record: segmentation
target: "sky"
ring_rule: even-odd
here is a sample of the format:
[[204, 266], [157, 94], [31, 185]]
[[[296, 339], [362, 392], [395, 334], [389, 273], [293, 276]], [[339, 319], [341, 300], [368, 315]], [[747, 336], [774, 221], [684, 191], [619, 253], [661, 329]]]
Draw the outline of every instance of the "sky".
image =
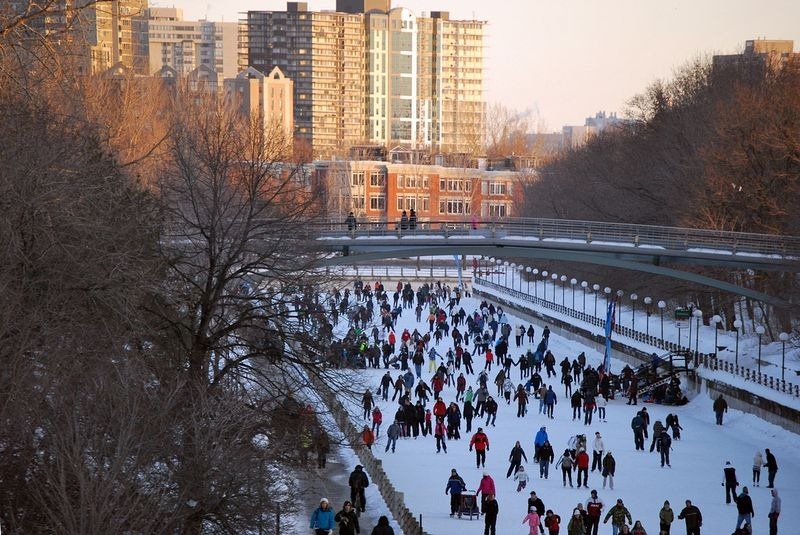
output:
[[[495, 427], [475, 418], [472, 432], [482, 425], [490, 440], [485, 469], [495, 481], [499, 505], [498, 534], [528, 533], [521, 524], [530, 490], [535, 490], [544, 503], [562, 517], [562, 535], [576, 502], [586, 502], [590, 489], [597, 489], [606, 506], [603, 514], [621, 497], [635, 520], [641, 520], [648, 534], [658, 533], [658, 512], [665, 499], [669, 500], [676, 516], [671, 533], [684, 533], [684, 522], [676, 519], [686, 499], [691, 499], [703, 513], [703, 533], [726, 534], [734, 532], [737, 515], [734, 505], [726, 505], [721, 484], [725, 462], [730, 461], [741, 485], [748, 485], [756, 514], [754, 521], [755, 533], [767, 533], [767, 515], [771, 499], [766, 483], [766, 470], [761, 471], [762, 485], [753, 487], [751, 471], [755, 451], [769, 447], [777, 459], [779, 469], [776, 481], [784, 507], [778, 523], [782, 533], [800, 523], [800, 509], [789, 506], [800, 498], [800, 488], [796, 484], [800, 469], [795, 453], [798, 436], [754, 416], [730, 408], [721, 427], [715, 425], [711, 399], [702, 392], [683, 408], [641, 402], [637, 407], [627, 406], [623, 397], [609, 401], [606, 421], [586, 426], [574, 420], [562, 386], [542, 373], [546, 384], [552, 384], [558, 396], [554, 419], [548, 420], [538, 413], [538, 400], [533, 400], [524, 419], [516, 419], [516, 405], [501, 401]], [[447, 442], [447, 453], [436, 453], [433, 438], [399, 439], [395, 453], [385, 452], [385, 429], [393, 419], [398, 403], [375, 398], [383, 413], [383, 425], [373, 453], [383, 461], [383, 467], [413, 513], [422, 516], [426, 531], [435, 535], [454, 533], [481, 534], [484, 521], [449, 518], [449, 497], [443, 493], [451, 468], [456, 468], [471, 490], [477, 487], [484, 469], [475, 468], [475, 454], [468, 450], [469, 436], [462, 421], [462, 440]], [[548, 480], [540, 479], [537, 466], [533, 462], [533, 438], [540, 426], [546, 426], [557, 460], [572, 435], [586, 433], [591, 447], [595, 431], [600, 432], [607, 451], [613, 452], [617, 465], [614, 490], [604, 489], [598, 472], [589, 473], [589, 488], [563, 487], [560, 471], [551, 466]], [[661, 468], [658, 453], [635, 452], [629, 423], [634, 414], [646, 405], [653, 424], [671, 412], [677, 413], [683, 428], [681, 440], [672, 441], [671, 468]], [[550, 337], [550, 345], [557, 362], [585, 350], [588, 364], [597, 367], [603, 355], [596, 348], [561, 338], [556, 331]], [[523, 465], [531, 477], [526, 489], [518, 494], [514, 480], [505, 478], [510, 450], [518, 439], [529, 458]], [[388, 514], [374, 484], [367, 488], [367, 504], [375, 514]], [[379, 369], [360, 372], [375, 391], [385, 370]], [[427, 328], [414, 322], [413, 314], [406, 312], [399, 320], [399, 329]], [[469, 314], [477, 308], [478, 301], [463, 298], [461, 304]], [[442, 394], [445, 404], [455, 400], [455, 389], [447, 386]], [[344, 457], [350, 471], [359, 461], [352, 453]], [[452, 344], [446, 337], [436, 350], [444, 354]], [[532, 345], [517, 349], [512, 338], [510, 354], [515, 357]], [[328, 496], [337, 510], [346, 496]], [[535, 322], [537, 344], [543, 325]], [[514, 383], [518, 383], [519, 369], [512, 368]], [[624, 364], [614, 359], [612, 369], [619, 370]], [[524, 323], [509, 313], [510, 324]], [[610, 526], [601, 526], [600, 533], [611, 533]], [[372, 525], [362, 526], [362, 533], [370, 533]], [[476, 388], [474, 374], [467, 381]], [[710, 341], [705, 332], [700, 345]], [[653, 431], [644, 444], [649, 449]], [[358, 427], [366, 422], [355, 416]], [[347, 329], [344, 321], [339, 324], [341, 330]], [[490, 382], [492, 396], [497, 391]], [[399, 374], [391, 370], [393, 380]]]
[[[406, 7], [419, 14], [433, 10], [449, 11], [452, 19], [476, 19], [488, 22], [486, 45], [487, 67], [487, 101], [501, 103], [517, 111], [532, 111], [538, 131], [559, 131], [564, 124], [583, 124], [585, 119], [599, 111], [623, 113], [627, 101], [657, 79], [669, 79], [675, 70], [693, 59], [717, 53], [736, 53], [742, 51], [745, 40], [758, 38], [795, 40], [795, 50], [800, 49], [800, 2], [793, 0], [724, 0], [494, 0], [393, 0], [393, 7]], [[284, 10], [285, 0], [150, 0], [151, 6], [173, 6], [182, 8], [187, 21], [200, 19], [234, 21], [246, 10]], [[334, 9], [336, 0], [308, 0], [310, 10]]]

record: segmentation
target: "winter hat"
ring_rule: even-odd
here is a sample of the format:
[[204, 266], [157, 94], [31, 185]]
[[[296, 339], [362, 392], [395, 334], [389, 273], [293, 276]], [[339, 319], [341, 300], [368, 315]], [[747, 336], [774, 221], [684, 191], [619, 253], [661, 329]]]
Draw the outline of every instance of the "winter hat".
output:
[[531, 491], [530, 494], [530, 495], [535, 496], [536, 494], [536, 492], [535, 491]]
[[727, 461], [726, 464], [726, 466], [731, 464], [730, 461]]
[[529, 507], [529, 512], [535, 512], [535, 507]]
[[484, 477], [488, 477], [489, 476], [488, 472], [484, 471], [483, 474]]
[[321, 498], [320, 500], [320, 504], [325, 503], [329, 503], [329, 500], [326, 498]]
[[664, 504], [665, 506], [670, 505], [670, 502], [667, 500], [665, 500]]
[[579, 509], [575, 509], [573, 512], [573, 516], [578, 517], [582, 516], [581, 515], [581, 511]]

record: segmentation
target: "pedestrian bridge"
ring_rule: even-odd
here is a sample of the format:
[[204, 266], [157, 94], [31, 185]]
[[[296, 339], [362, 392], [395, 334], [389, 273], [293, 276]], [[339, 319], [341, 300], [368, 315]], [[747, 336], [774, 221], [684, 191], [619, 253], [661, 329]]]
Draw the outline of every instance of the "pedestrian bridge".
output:
[[318, 244], [332, 255], [323, 261], [323, 265], [349, 265], [390, 258], [461, 254], [589, 263], [652, 273], [706, 285], [783, 307], [791, 306], [785, 300], [670, 266], [692, 265], [764, 271], [800, 272], [800, 237], [658, 226], [535, 218], [505, 218], [500, 220], [454, 222], [450, 221], [427, 221], [401, 227], [398, 223], [377, 222], [360, 223], [351, 228], [343, 221], [319, 221], [314, 224]]

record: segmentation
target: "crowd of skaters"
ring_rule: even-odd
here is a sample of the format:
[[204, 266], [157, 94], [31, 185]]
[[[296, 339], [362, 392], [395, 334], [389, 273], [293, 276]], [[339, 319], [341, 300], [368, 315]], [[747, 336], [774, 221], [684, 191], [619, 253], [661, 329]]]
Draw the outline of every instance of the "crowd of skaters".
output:
[[[461, 305], [462, 289], [440, 284], [424, 284], [414, 291], [410, 284], [398, 283], [393, 295], [378, 281], [373, 287], [357, 280], [351, 302], [349, 289], [333, 292], [330, 308], [347, 314], [349, 330], [338, 350], [342, 361], [386, 370], [376, 394], [386, 401], [390, 397], [399, 404], [385, 431], [385, 452], [396, 452], [398, 439], [434, 436], [436, 453], [447, 453], [447, 441], [461, 440], [462, 419], [467, 434], [472, 433], [473, 420], [484, 421], [487, 428], [494, 426], [500, 405], [517, 405], [516, 418], [525, 418], [531, 403], [538, 399], [538, 413], [554, 419], [553, 409], [559, 400], [550, 378], [558, 378], [555, 355], [549, 350], [550, 329], [545, 325], [537, 345], [534, 324], [512, 326], [502, 309], [486, 301], [469, 314]], [[626, 365], [617, 377], [604, 371], [602, 364], [593, 369], [582, 352], [572, 360], [566, 356], [560, 363], [560, 382], [572, 409], [572, 418], [586, 426], [605, 421], [608, 401], [620, 393], [628, 397], [628, 405], [638, 405], [638, 376]], [[620, 498], [608, 509], [593, 488], [586, 502], [578, 502], [562, 527], [561, 516], [546, 507], [533, 490], [522, 523], [529, 525], [530, 533], [580, 535], [597, 535], [600, 523], [611, 523], [613, 535], [620, 533], [647, 534], [640, 520], [634, 521]], [[551, 464], [561, 471], [563, 486], [574, 487], [572, 476], [576, 472], [576, 486], [588, 489], [589, 468], [602, 474], [603, 489], [613, 490], [616, 461], [612, 453], [606, 450], [600, 432], [595, 432], [590, 460], [586, 435], [577, 433], [557, 459], [543, 425], [534, 439], [534, 463], [539, 469], [539, 479], [548, 479]], [[671, 467], [669, 453], [682, 430], [677, 414], [668, 414], [664, 422], [653, 422], [650, 452], [657, 450], [662, 467]], [[676, 518], [667, 500], [659, 513], [657, 534], [669, 534], [674, 520], [684, 521], [687, 535], [701, 534], [702, 514], [688, 499]], [[487, 535], [495, 533], [499, 506], [492, 477], [486, 471], [476, 489]], [[364, 426], [362, 437], [365, 447], [372, 448], [385, 418], [368, 388], [362, 396], [363, 418], [372, 424]], [[507, 478], [513, 476], [521, 493], [531, 478], [521, 463], [529, 459], [518, 440], [510, 452]], [[751, 533], [753, 513], [746, 486], [740, 495], [732, 494], [737, 507], [736, 534]], [[475, 452], [476, 469], [484, 468], [491, 441], [481, 425], [477, 429], [469, 438], [469, 450]], [[450, 495], [451, 517], [460, 513], [461, 496], [468, 487], [454, 468], [444, 491]], [[635, 450], [643, 450], [651, 420], [645, 406], [631, 420]], [[770, 535], [776, 534], [781, 501], [773, 485], [777, 465], [773, 455], [768, 467], [773, 498], [769, 515]], [[676, 377], [658, 391], [657, 401], [680, 405], [686, 402]], [[404, 329], [398, 336], [394, 325], [406, 309], [413, 309], [418, 326], [412, 330]], [[728, 406], [720, 395], [713, 407], [719, 426]], [[455, 402], [445, 403], [440, 394], [447, 388], [455, 389]], [[753, 469], [754, 485], [762, 465], [757, 452]], [[512, 345], [522, 352], [516, 360], [510, 355]], [[519, 380], [514, 383], [514, 368], [519, 368]], [[376, 306], [381, 317], [374, 318]]]

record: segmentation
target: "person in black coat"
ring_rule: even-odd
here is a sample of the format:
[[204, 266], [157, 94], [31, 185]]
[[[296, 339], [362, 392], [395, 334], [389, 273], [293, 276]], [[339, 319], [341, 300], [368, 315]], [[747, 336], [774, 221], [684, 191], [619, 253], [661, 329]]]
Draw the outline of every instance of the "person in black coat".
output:
[[515, 445], [512, 449], [510, 453], [509, 459], [510, 465], [508, 469], [506, 477], [510, 477], [512, 473], [516, 474], [521, 466], [522, 459], [524, 458], [526, 463], [528, 462], [526, 455], [518, 440]]
[[334, 519], [339, 525], [339, 535], [355, 535], [360, 533], [360, 529], [358, 517], [350, 501], [344, 501], [343, 510], [337, 513]]
[[768, 471], [768, 488], [774, 488], [774, 482], [775, 476], [778, 470], [778, 466], [775, 457], [768, 448], [765, 449], [766, 459], [765, 465]]
[[702, 525], [702, 515], [699, 509], [692, 504], [691, 500], [686, 500], [686, 505], [678, 515], [678, 519], [685, 520], [687, 535], [700, 535], [700, 528]]
[[390, 526], [389, 521], [387, 516], [381, 516], [379, 519], [377, 524], [372, 531], [370, 535], [395, 535], [394, 529]]
[[542, 534], [544, 533], [544, 518], [546, 509], [544, 504], [542, 500], [537, 495], [535, 491], [531, 491], [528, 500], [528, 511], [530, 511], [533, 507], [537, 515], [539, 515], [540, 519], [539, 529]]
[[496, 535], [496, 524], [499, 511], [499, 506], [494, 494], [489, 494], [485, 503], [484, 515], [485, 523], [484, 535]]
[[345, 504], [351, 504], [356, 501], [357, 496], [360, 500], [360, 507], [362, 512], [364, 512], [366, 504], [365, 495], [365, 490], [363, 490], [369, 486], [369, 481], [366, 474], [363, 470], [362, 465], [357, 465], [354, 470], [350, 475], [348, 483], [351, 489], [351, 502], [345, 502]]
[[754, 511], [752, 501], [750, 497], [748, 488], [745, 485], [741, 494], [736, 499], [737, 510], [738, 514], [736, 528], [737, 532], [743, 523], [752, 525], [752, 519], [754, 516]]
[[713, 409], [715, 413], [717, 425], [723, 425], [723, 413], [727, 412], [728, 408], [727, 402], [726, 402], [723, 397], [721, 393], [716, 399], [713, 404]]
[[725, 487], [726, 499], [726, 504], [730, 504], [732, 501], [736, 502], [736, 490], [738, 483], [736, 476], [735, 468], [731, 464], [729, 460], [724, 467], [724, 473], [723, 486]]

